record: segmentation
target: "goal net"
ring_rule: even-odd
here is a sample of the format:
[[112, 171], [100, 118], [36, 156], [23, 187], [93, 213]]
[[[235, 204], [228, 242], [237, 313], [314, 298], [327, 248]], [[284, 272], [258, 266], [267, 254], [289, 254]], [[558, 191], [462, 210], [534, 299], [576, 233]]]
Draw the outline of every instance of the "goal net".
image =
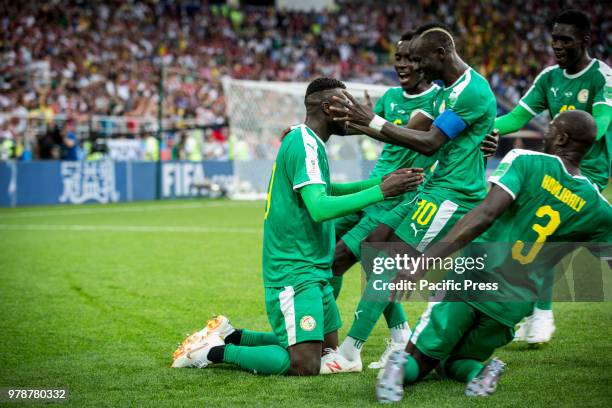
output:
[[[280, 135], [285, 128], [303, 122], [305, 117], [304, 96], [308, 83], [270, 82], [224, 78], [223, 85], [230, 130], [230, 149], [234, 165], [235, 186], [232, 197], [242, 199], [264, 199], [273, 163], [280, 145]], [[362, 178], [361, 164], [364, 150], [377, 154], [380, 150], [380, 144], [362, 136], [353, 136], [343, 137], [333, 136], [326, 146], [334, 181], [348, 181]], [[364, 90], [368, 91], [373, 103], [383, 94], [387, 87], [378, 85], [347, 83], [348, 91], [358, 99], [363, 100]]]

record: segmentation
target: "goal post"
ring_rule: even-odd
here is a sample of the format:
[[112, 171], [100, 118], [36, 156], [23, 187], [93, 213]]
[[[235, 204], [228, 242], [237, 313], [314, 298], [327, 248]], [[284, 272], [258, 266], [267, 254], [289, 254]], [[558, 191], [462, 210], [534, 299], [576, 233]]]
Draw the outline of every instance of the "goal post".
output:
[[[231, 157], [234, 162], [234, 171], [235, 181], [233, 197], [243, 199], [260, 199], [265, 198], [270, 172], [280, 145], [280, 135], [285, 128], [303, 122], [305, 117], [304, 97], [308, 82], [283, 82], [240, 80], [225, 77], [222, 82], [225, 97], [230, 133], [230, 145]], [[355, 180], [362, 178], [361, 164], [362, 160], [362, 144], [366, 138], [362, 136], [339, 137], [335, 136], [327, 143], [326, 147], [334, 180], [341, 181]], [[374, 104], [389, 87], [385, 86], [346, 82], [348, 92], [362, 101], [366, 89]], [[368, 147], [380, 150], [380, 144], [367, 139]]]

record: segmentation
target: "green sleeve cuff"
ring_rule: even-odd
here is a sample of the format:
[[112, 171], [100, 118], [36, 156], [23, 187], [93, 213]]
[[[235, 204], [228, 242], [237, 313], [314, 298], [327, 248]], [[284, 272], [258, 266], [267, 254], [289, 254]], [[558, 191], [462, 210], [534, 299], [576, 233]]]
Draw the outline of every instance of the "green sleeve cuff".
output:
[[382, 191], [378, 185], [367, 188], [355, 193], [338, 196], [330, 196], [326, 194], [325, 186], [320, 184], [311, 184], [302, 187], [299, 191], [311, 217], [317, 222], [321, 222], [340, 217], [356, 212], [370, 205], [383, 200], [384, 198]]
[[498, 129], [500, 135], [504, 135], [518, 131], [530, 121], [534, 115], [520, 105], [517, 105], [512, 111], [505, 115], [499, 117], [495, 120], [494, 129]]
[[331, 183], [331, 195], [338, 196], [355, 193], [369, 188], [375, 186], [379, 185], [382, 181], [382, 177], [376, 177], [370, 179], [347, 183]]

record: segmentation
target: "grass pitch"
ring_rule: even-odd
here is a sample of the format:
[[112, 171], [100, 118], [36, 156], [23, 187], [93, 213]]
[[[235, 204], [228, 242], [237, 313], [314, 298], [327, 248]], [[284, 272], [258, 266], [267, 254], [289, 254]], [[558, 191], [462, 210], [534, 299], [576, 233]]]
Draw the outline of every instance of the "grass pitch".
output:
[[[186, 334], [200, 328], [212, 314], [227, 314], [235, 326], [268, 331], [260, 272], [263, 204], [222, 201], [176, 201], [95, 206], [0, 209], [0, 388], [69, 388], [69, 399], [59, 406], [92, 407], [117, 406], [292, 406], [358, 406], [377, 405], [374, 394], [376, 371], [365, 368], [363, 373], [310, 378], [263, 377], [245, 373], [227, 365], [204, 369], [170, 369], [171, 353]], [[552, 344], [535, 351], [513, 343], [495, 353], [509, 365], [496, 394], [487, 399], [469, 399], [463, 396], [464, 385], [431, 375], [426, 381], [406, 389], [403, 406], [434, 407], [481, 406], [512, 407], [610, 406], [612, 402], [612, 307], [611, 303], [556, 303], [555, 310], [557, 333]], [[360, 289], [358, 268], [348, 272], [339, 302], [345, 324], [341, 333], [341, 340], [349, 327]], [[387, 331], [381, 321], [363, 350], [364, 365], [380, 357]], [[412, 326], [425, 304], [408, 304], [406, 309]]]

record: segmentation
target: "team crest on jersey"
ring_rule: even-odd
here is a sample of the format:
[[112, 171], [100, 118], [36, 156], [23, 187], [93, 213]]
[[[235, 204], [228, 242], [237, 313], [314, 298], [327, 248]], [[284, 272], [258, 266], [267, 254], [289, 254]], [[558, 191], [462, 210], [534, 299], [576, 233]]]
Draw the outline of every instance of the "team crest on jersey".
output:
[[577, 98], [580, 103], [586, 103], [588, 99], [589, 93], [590, 92], [586, 89], [583, 89], [578, 93], [578, 97]]
[[300, 327], [305, 331], [311, 331], [315, 329], [316, 327], [316, 321], [312, 316], [308, 315], [301, 317], [300, 323]]
[[568, 98], [571, 98], [573, 94], [571, 91], [566, 91], [564, 95]]

